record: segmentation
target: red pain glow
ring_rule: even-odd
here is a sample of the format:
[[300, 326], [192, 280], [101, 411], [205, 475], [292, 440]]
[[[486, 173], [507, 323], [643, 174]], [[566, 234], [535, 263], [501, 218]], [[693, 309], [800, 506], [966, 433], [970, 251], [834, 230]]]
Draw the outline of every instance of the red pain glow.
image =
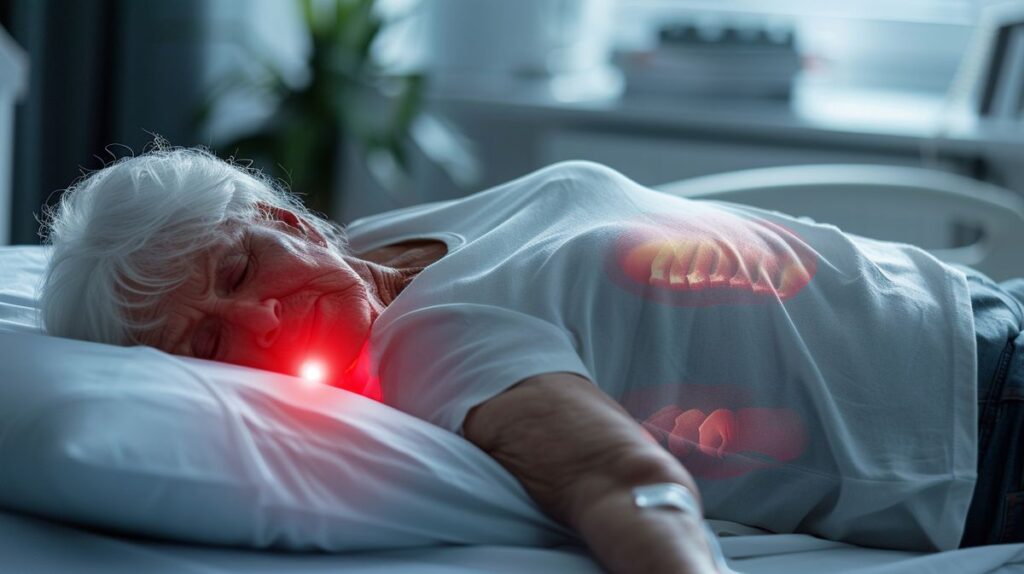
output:
[[302, 379], [302, 386], [306, 391], [318, 388], [322, 385], [333, 387], [356, 393], [380, 402], [382, 393], [379, 380], [372, 367], [372, 356], [368, 340], [362, 347], [355, 360], [348, 367], [341, 369], [319, 356], [309, 356], [300, 362], [295, 363], [293, 367], [285, 372], [296, 375]]
[[301, 367], [300, 372], [300, 377], [306, 381], [312, 383], [322, 383], [326, 379], [327, 373], [324, 364], [320, 361], [311, 359], [304, 362]]
[[682, 462], [693, 476], [700, 479], [725, 479], [778, 467], [798, 459], [809, 450], [812, 435], [804, 418], [797, 410], [784, 407], [779, 396], [761, 396], [743, 385], [681, 383], [649, 386], [630, 391], [620, 398], [620, 404], [639, 422], [645, 437], [660, 445]]
[[705, 478], [726, 478], [774, 466], [795, 459], [803, 453], [807, 442], [807, 432], [798, 415], [790, 409], [754, 407], [735, 409], [715, 409], [709, 413], [693, 408], [685, 410], [676, 405], [667, 405], [643, 421], [642, 426], [659, 443], [687, 465], [687, 469], [695, 476]]

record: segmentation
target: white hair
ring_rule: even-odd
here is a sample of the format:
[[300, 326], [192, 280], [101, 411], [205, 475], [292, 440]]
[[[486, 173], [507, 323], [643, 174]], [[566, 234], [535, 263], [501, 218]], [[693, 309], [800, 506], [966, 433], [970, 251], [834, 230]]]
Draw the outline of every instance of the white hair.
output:
[[143, 334], [164, 324], [158, 308], [162, 298], [188, 278], [195, 256], [225, 236], [228, 223], [250, 224], [268, 219], [266, 205], [290, 210], [310, 224], [341, 254], [346, 250], [344, 230], [338, 226], [308, 211], [296, 197], [259, 172], [221, 160], [204, 149], [173, 148], [158, 138], [152, 150], [139, 156], [124, 158], [75, 182], [63, 195], [57, 207], [46, 212], [46, 239], [53, 247], [41, 294], [42, 319], [48, 334], [119, 345], [138, 344]]

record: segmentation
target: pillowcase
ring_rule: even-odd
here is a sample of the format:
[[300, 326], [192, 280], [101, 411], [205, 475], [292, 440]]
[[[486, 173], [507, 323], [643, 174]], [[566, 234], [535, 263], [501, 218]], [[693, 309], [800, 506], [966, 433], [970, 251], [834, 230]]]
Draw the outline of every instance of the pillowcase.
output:
[[449, 543], [548, 546], [579, 542], [577, 535], [542, 514], [515, 479], [494, 460], [461, 437], [362, 396], [328, 386], [308, 386], [295, 377], [173, 355], [145, 347], [124, 348], [41, 335], [34, 317], [35, 286], [46, 260], [43, 247], [0, 248], [0, 410], [0, 507], [122, 532], [200, 543], [336, 551], [363, 550]]

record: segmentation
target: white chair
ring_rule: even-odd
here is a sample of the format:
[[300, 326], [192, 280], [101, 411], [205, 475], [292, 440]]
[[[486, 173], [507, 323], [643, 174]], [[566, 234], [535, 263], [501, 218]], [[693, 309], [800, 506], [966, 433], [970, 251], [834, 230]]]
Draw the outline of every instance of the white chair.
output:
[[745, 170], [684, 180], [658, 186], [661, 191], [694, 199], [709, 199], [740, 203], [833, 224], [847, 232], [867, 237], [913, 244], [925, 249], [943, 261], [971, 266], [999, 281], [1024, 275], [1024, 198], [1008, 190], [961, 176], [928, 169], [870, 165], [803, 165]]

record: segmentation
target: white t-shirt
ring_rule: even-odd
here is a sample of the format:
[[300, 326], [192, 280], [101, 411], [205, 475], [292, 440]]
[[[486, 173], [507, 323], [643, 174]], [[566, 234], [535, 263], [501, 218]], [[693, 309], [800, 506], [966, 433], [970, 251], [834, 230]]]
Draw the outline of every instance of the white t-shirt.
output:
[[564, 371], [586, 376], [620, 404], [691, 471], [701, 488], [707, 516], [750, 524], [776, 532], [802, 532], [863, 545], [920, 550], [946, 550], [958, 547], [976, 479], [976, 362], [973, 318], [965, 275], [911, 246], [862, 239], [810, 220], [722, 202], [685, 200], [647, 189], [608, 168], [585, 162], [561, 163], [463, 199], [425, 204], [359, 220], [347, 228], [356, 253], [403, 240], [433, 238], [448, 244], [448, 255], [423, 270], [378, 319], [371, 332], [370, 349], [386, 403], [460, 434], [467, 411], [533, 374]]

